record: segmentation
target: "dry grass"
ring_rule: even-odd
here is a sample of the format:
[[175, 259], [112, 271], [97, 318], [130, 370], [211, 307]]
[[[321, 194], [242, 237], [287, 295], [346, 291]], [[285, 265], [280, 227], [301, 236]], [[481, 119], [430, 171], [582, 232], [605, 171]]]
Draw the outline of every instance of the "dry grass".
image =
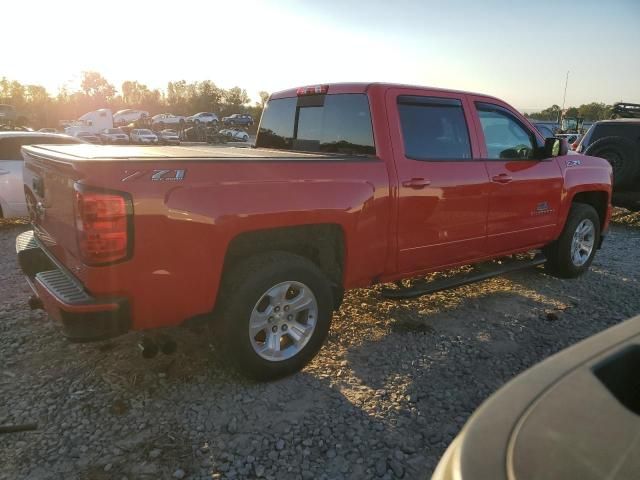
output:
[[633, 212], [626, 209], [615, 207], [613, 210], [613, 212], [611, 220], [613, 223], [625, 225], [629, 226], [640, 227], [640, 212]]

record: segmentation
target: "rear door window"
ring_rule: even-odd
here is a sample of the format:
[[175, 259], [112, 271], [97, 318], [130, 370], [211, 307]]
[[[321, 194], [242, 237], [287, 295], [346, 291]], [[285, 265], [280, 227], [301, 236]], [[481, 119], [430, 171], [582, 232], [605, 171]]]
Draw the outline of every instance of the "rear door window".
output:
[[401, 96], [398, 99], [398, 108], [406, 157], [415, 160], [459, 160], [472, 158], [468, 127], [467, 126], [461, 101], [457, 99], [450, 99], [437, 97]]
[[257, 147], [316, 152], [375, 155], [375, 150], [368, 99], [365, 94], [335, 94], [294, 97], [270, 100], [263, 114], [256, 143]]

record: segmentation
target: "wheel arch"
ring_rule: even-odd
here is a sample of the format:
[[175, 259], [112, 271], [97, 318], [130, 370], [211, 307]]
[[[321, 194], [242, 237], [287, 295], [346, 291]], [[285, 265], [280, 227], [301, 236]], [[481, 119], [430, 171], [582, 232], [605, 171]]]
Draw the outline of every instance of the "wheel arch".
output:
[[608, 205], [610, 201], [609, 193], [605, 191], [591, 190], [593, 191], [584, 191], [576, 192], [571, 199], [571, 204], [576, 203], [583, 203], [592, 206], [596, 211], [599, 217], [601, 231], [604, 230], [607, 224], [607, 219]]
[[339, 308], [344, 293], [343, 282], [345, 255], [345, 235], [342, 227], [338, 224], [326, 223], [328, 224], [312, 224], [272, 228], [242, 232], [231, 239], [225, 254], [222, 272], [222, 277], [229, 273], [239, 262], [251, 256], [278, 251], [287, 252], [299, 255], [310, 260], [326, 275], [330, 282], [334, 297], [335, 309]]

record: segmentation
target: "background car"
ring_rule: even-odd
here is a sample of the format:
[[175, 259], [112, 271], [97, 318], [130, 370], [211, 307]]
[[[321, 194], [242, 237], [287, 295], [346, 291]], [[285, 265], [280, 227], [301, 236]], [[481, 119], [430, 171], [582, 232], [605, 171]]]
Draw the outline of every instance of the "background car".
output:
[[223, 117], [222, 122], [226, 125], [237, 125], [250, 126], [254, 123], [253, 119], [250, 115], [246, 114], [233, 114], [227, 117]]
[[129, 109], [125, 109], [117, 112], [113, 115], [113, 125], [126, 125], [128, 124], [149, 116], [149, 112], [140, 110]]
[[22, 145], [41, 144], [62, 144], [85, 143], [81, 140], [68, 135], [37, 132], [13, 131], [0, 132], [0, 218], [8, 218], [26, 216], [28, 214], [25, 200], [22, 169], [24, 161], [21, 152]]
[[172, 125], [176, 126], [185, 123], [185, 116], [176, 115], [169, 113], [164, 113], [162, 114], [155, 115], [151, 118], [152, 122], [152, 126], [156, 126]]
[[200, 112], [186, 118], [186, 121], [197, 124], [202, 123], [208, 124], [209, 123], [216, 124], [219, 120], [215, 113], [207, 112]]
[[544, 138], [550, 138], [555, 136], [554, 130], [553, 130], [552, 126], [549, 125], [544, 123], [534, 122], [534, 125], [538, 131], [542, 134]]
[[619, 118], [621, 119], [605, 120], [594, 123], [582, 138], [576, 149], [578, 153], [604, 158], [611, 164], [613, 171], [613, 187], [612, 204], [636, 211], [640, 211], [640, 118]]
[[242, 130], [234, 129], [223, 129], [219, 131], [219, 134], [227, 136], [234, 140], [247, 142], [250, 139], [248, 133]]
[[58, 133], [58, 131], [54, 128], [41, 128], [37, 131], [39, 132], [44, 133]]
[[148, 129], [132, 129], [130, 135], [130, 139], [131, 143], [142, 144], [158, 144], [158, 139], [157, 135]]
[[180, 145], [180, 138], [178, 134], [175, 130], [169, 129], [165, 129], [157, 133], [158, 141], [160, 144], [171, 145]]
[[98, 135], [101, 140], [101, 143], [106, 144], [129, 144], [129, 137], [124, 131], [119, 128], [108, 128], [110, 129], [105, 129], [100, 133]]
[[76, 137], [84, 141], [85, 142], [95, 144], [102, 144], [102, 141], [99, 136], [94, 134], [90, 132], [86, 132], [83, 131], [75, 133], [75, 137]]

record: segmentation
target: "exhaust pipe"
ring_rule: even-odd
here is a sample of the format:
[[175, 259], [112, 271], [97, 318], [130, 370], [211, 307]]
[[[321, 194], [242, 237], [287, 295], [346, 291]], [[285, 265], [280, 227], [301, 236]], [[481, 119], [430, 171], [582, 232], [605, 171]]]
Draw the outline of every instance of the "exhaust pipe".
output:
[[32, 310], [42, 310], [43, 308], [43, 303], [41, 299], [35, 295], [33, 295], [29, 298], [28, 302], [29, 308]]
[[145, 336], [138, 342], [138, 348], [141, 350], [143, 358], [149, 359], [153, 358], [157, 355], [159, 350], [156, 342], [150, 337]]
[[177, 342], [166, 334], [160, 334], [155, 337], [145, 336], [138, 342], [138, 348], [141, 350], [143, 358], [152, 359], [160, 352], [166, 355], [170, 355], [176, 352], [177, 348]]

